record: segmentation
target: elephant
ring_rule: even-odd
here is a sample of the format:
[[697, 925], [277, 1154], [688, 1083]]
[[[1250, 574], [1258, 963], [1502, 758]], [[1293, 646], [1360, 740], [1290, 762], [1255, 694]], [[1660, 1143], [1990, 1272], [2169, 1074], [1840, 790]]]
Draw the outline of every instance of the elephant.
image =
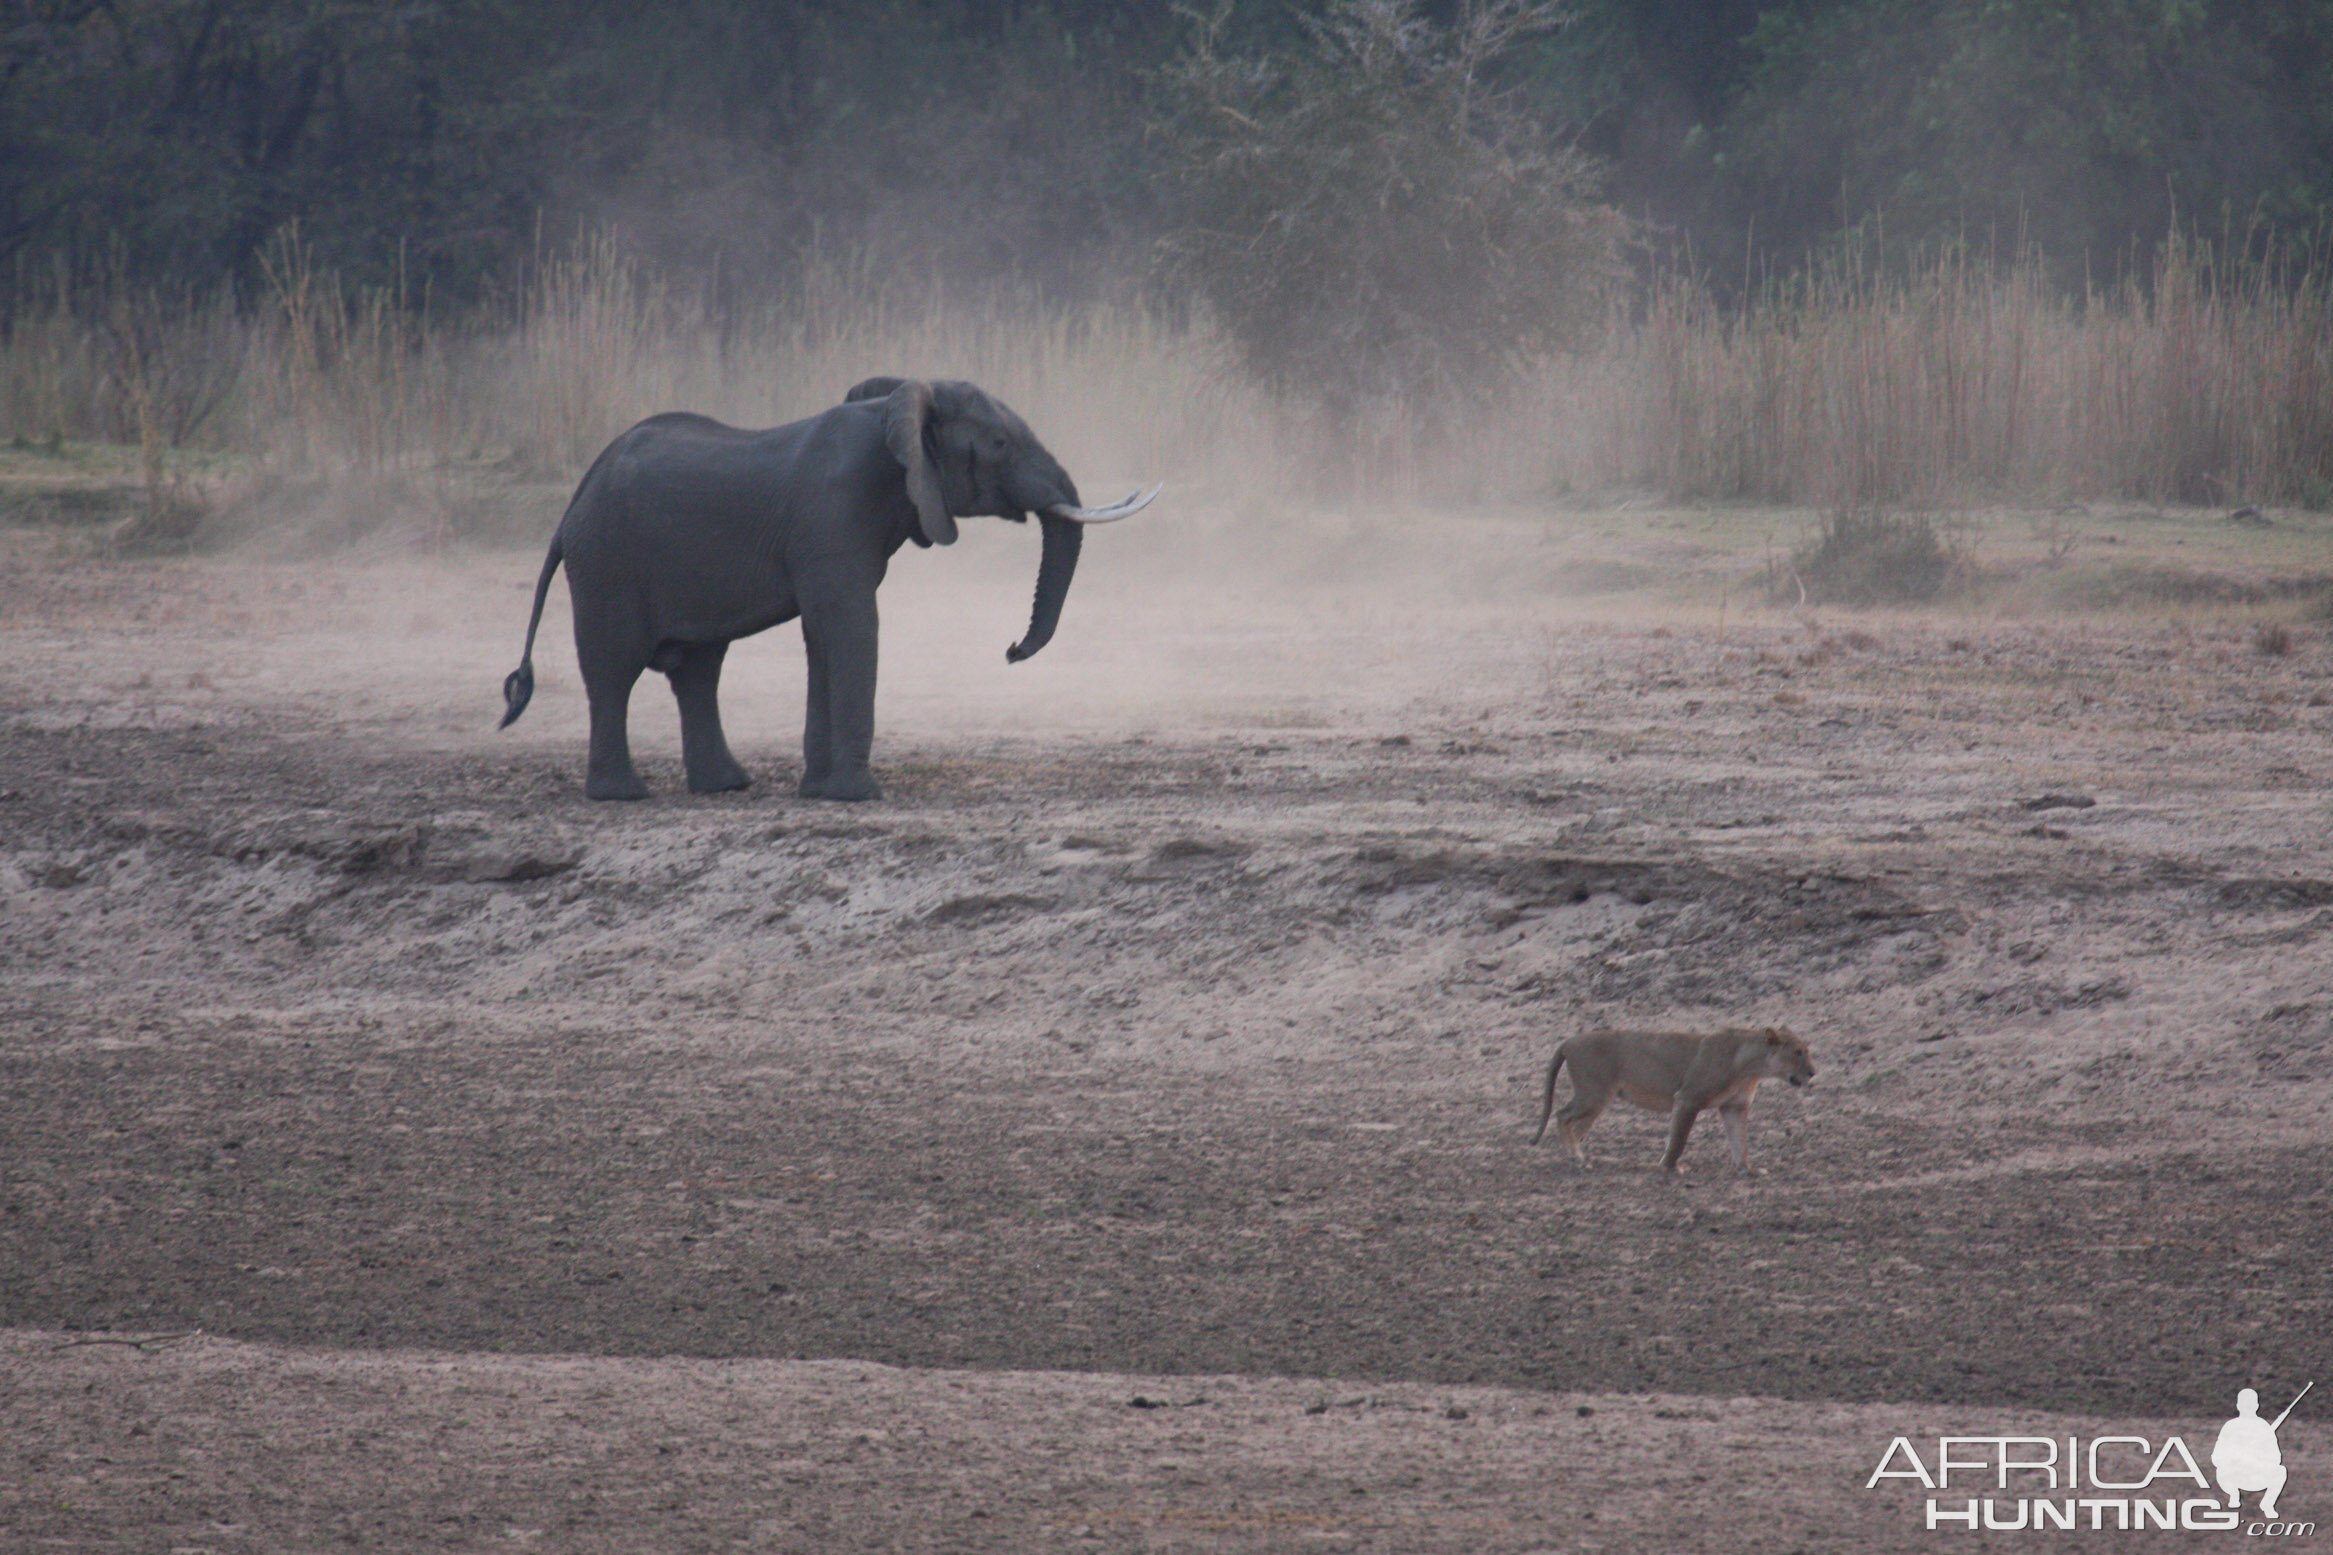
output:
[[801, 796], [854, 802], [882, 796], [870, 767], [877, 665], [877, 589], [899, 547], [953, 544], [959, 517], [1040, 518], [1043, 543], [1031, 621], [1007, 662], [1027, 660], [1052, 638], [1088, 525], [1118, 520], [1148, 505], [1159, 488], [1098, 510], [1082, 507], [1075, 484], [1019, 416], [971, 383], [876, 377], [856, 385], [836, 408], [778, 428], [750, 432], [690, 412], [655, 415], [616, 437], [588, 469], [558, 525], [537, 583], [520, 667], [504, 680], [504, 729], [522, 714], [533, 692], [532, 650], [549, 586], [562, 562], [568, 571], [575, 641], [591, 715], [586, 795], [593, 800], [637, 800], [647, 794], [630, 756], [626, 721], [631, 690], [644, 669], [665, 673], [678, 703], [687, 786], [696, 794], [739, 790], [751, 781], [725, 743], [716, 696], [729, 642], [800, 617], [809, 667]]

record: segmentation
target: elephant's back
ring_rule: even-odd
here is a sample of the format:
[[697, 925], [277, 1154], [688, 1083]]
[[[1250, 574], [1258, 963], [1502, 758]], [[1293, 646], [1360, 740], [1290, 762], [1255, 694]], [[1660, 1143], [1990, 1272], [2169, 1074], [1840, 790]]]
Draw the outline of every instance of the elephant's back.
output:
[[619, 490], [657, 491], [676, 483], [746, 485], [769, 467], [775, 433], [746, 431], [693, 412], [667, 412], [640, 422], [613, 441], [602, 460], [609, 482]]
[[691, 412], [666, 413], [639, 423], [612, 441], [584, 483], [561, 531], [570, 567], [632, 569], [698, 561], [718, 564], [798, 561], [806, 553], [863, 547], [867, 516], [881, 509], [878, 527], [887, 530], [894, 506], [906, 509], [901, 470], [885, 449], [879, 406], [846, 405], [786, 426], [760, 431], [739, 429]]
[[619, 436], [602, 456], [578, 501], [576, 518], [593, 533], [580, 539], [644, 539], [659, 532], [686, 532], [750, 521], [765, 521], [771, 506], [782, 499], [786, 439], [779, 433], [745, 431], [697, 414], [674, 412], [648, 419]]
[[639, 423], [609, 445], [562, 524], [561, 541], [572, 588], [610, 607], [636, 612], [649, 637], [725, 638], [758, 628], [771, 609], [787, 610], [781, 564], [792, 429], [750, 433], [692, 413], [673, 413]]

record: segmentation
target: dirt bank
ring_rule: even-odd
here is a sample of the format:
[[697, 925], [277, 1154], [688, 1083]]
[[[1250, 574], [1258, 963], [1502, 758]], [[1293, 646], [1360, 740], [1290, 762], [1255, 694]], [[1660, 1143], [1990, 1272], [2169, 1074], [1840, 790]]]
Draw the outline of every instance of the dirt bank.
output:
[[[1681, 1509], [1752, 1480], [1808, 1548], [1881, 1548], [1910, 1506], [1860, 1488], [1888, 1435], [2061, 1414], [2049, 1433], [2215, 1427], [2238, 1386], [2295, 1392], [2332, 1328], [2333, 1174], [2323, 1151], [2333, 1090], [2332, 648], [2310, 627], [2272, 655], [2236, 619], [1782, 615], [1513, 585], [1576, 554], [1521, 524], [1462, 532], [1410, 586], [1293, 556], [1241, 584], [1098, 545], [1047, 656], [1005, 668], [1033, 558], [1007, 543], [902, 568], [886, 590], [880, 805], [840, 808], [790, 797], [801, 671], [790, 628], [734, 654], [725, 700], [752, 791], [688, 798], [659, 686], [634, 711], [654, 799], [612, 808], [580, 800], [581, 703], [555, 611], [536, 706], [508, 736], [491, 731], [536, 560], [100, 563], [18, 537], [0, 569], [0, 1076], [0, 1323], [15, 1325], [1, 1405], [42, 1539], [127, 1548], [157, 1519], [177, 1543], [240, 1551], [354, 1533], [390, 1547], [539, 1547], [1032, 1548], [1086, 1538], [1125, 1549], [1717, 1547]], [[1815, 1047], [1817, 1085], [1759, 1097], [1750, 1181], [1727, 1178], [1713, 1123], [1676, 1184], [1651, 1179], [1659, 1120], [1608, 1114], [1587, 1175], [1527, 1142], [1552, 1041], [1591, 1021], [1702, 1025], [1788, 1023]], [[487, 1456], [430, 1433], [473, 1396], [498, 1400]], [[194, 1330], [186, 1348], [52, 1350], [60, 1336]], [[2312, 1447], [2292, 1500], [2333, 1509], [2333, 1474]], [[600, 1523], [562, 1522], [579, 1472], [602, 1498]], [[375, 1455], [273, 1447], [333, 1433]], [[1612, 565], [1662, 566], [1659, 535]], [[1131, 1410], [1134, 1391], [1206, 1407]], [[426, 1526], [389, 1510], [416, 1484]]]

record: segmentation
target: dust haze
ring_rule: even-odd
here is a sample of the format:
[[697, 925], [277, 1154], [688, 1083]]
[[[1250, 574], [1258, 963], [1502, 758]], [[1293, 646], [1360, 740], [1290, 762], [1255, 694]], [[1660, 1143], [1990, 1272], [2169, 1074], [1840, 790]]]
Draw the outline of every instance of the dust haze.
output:
[[[731, 739], [756, 786], [718, 799], [683, 793], [671, 707], [653, 676], [635, 694], [644, 804], [582, 801], [583, 705], [555, 587], [527, 719], [495, 733], [540, 541], [122, 561], [56, 528], [4, 532], [6, 1214], [0, 1231], [0, 1361], [12, 1374], [0, 1519], [65, 1547], [109, 1547], [134, 1526], [222, 1549], [539, 1537], [567, 1546], [1283, 1549], [1293, 1529], [1359, 1548], [1535, 1551], [1595, 1516], [1617, 1542], [1729, 1548], [1697, 1508], [1714, 1458], [1813, 1548], [1909, 1547], [1917, 1502], [1859, 1488], [1890, 1437], [1963, 1431], [2208, 1437], [2230, 1380], [2289, 1392], [2322, 1325], [2333, 1016], [2311, 955], [2333, 921], [2323, 796], [2333, 654], [2286, 579], [2324, 542], [2322, 517], [2135, 508], [2092, 516], [2073, 555], [2032, 513], [1980, 514], [1992, 594], [1867, 612], [1770, 605], [1770, 554], [1810, 527], [1805, 512], [1664, 506], [1369, 508], [1194, 484], [1091, 536], [1055, 642], [1009, 667], [1035, 576], [1035, 535], [985, 520], [948, 550], [902, 552], [884, 589], [876, 805], [795, 800], [803, 662], [792, 626], [739, 644], [723, 686]], [[1760, 1102], [1747, 1180], [1697, 1138], [1680, 1185], [1656, 1181], [1661, 1119], [1608, 1117], [1586, 1174], [1526, 1141], [1553, 1041], [1604, 1024], [1788, 1023], [1815, 1049], [1817, 1084]], [[1082, 449], [1027, 411], [1097, 501], [1153, 473]], [[2281, 1437], [2297, 1476], [2328, 1444], [2299, 1416]]]
[[[531, 60], [600, 84], [589, 138], [528, 119], [413, 262], [463, 300], [416, 302], [377, 212], [326, 203], [198, 275], [191, 236], [128, 222], [111, 279], [19, 279], [0, 327], [0, 1527], [28, 1548], [1101, 1551], [1924, 1549], [1924, 1492], [1869, 1478], [1895, 1437], [2181, 1438], [2201, 1457], [2242, 1386], [2281, 1403], [2315, 1375], [2333, 1319], [2333, 985], [2333, 470], [2332, 281], [2152, 228], [2116, 283], [2058, 288], [2049, 260], [1934, 242], [1882, 267], [1802, 211], [1784, 246], [1845, 256], [1765, 292], [1686, 268], [1612, 279], [1599, 324], [1447, 400], [1265, 389], [1231, 323], [1158, 285], [1166, 180], [1146, 96], [1188, 19], [1071, 4], [873, 28], [785, 7], [732, 35], [704, 79], [528, 5], [470, 51], [317, 21], [312, 43], [476, 101], [556, 102]], [[591, 804], [566, 585], [551, 587], [526, 717], [496, 730], [539, 566], [580, 470], [626, 425], [677, 408], [761, 428], [818, 413], [873, 374], [970, 379], [1018, 410], [1095, 504], [1162, 480], [1154, 507], [1090, 533], [1051, 644], [1013, 666], [1039, 568], [1036, 527], [973, 518], [952, 548], [898, 552], [882, 590], [874, 804], [798, 800], [806, 666], [794, 624], [737, 643], [721, 691], [745, 792], [689, 796], [667, 686], [643, 676], [630, 723], [648, 800]], [[1790, 1026], [1812, 1047], [1816, 1082], [1759, 1098], [1742, 1176], [1709, 1121], [1664, 1181], [1665, 1118], [1616, 1106], [1579, 1166], [1530, 1137], [1554, 1043], [1594, 1027]], [[1750, 35], [1664, 62], [1637, 9], [1592, 6], [1511, 84], [1676, 79], [1623, 183], [1706, 213], [1798, 180], [1731, 172], [1756, 125], [1684, 124], [1729, 102], [1821, 127], [1837, 71], [1745, 97]], [[60, 49], [0, 81], [0, 125], [163, 94]], [[2310, 1404], [2281, 1428], [2292, 1516], [2326, 1520], [2333, 1435]], [[1012, 68], [901, 104], [954, 70], [967, 30]], [[1265, 17], [1233, 40], [1287, 50], [1328, 36]], [[355, 103], [344, 132], [401, 147], [398, 116]], [[1082, 48], [1107, 89], [1065, 99]], [[133, 193], [149, 135], [108, 163]], [[2081, 178], [2076, 145], [2028, 180]]]

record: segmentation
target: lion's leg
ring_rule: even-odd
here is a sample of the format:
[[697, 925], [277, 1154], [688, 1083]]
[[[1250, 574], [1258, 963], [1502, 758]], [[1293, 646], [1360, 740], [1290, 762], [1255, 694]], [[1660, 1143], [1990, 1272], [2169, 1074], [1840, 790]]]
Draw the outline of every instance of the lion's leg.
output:
[[1739, 1172], [1747, 1173], [1747, 1125], [1749, 1105], [1746, 1099], [1735, 1099], [1722, 1104], [1719, 1111], [1726, 1137], [1727, 1147], [1735, 1168]]
[[1584, 1147], [1585, 1137], [1603, 1109], [1602, 1099], [1592, 1103], [1585, 1101], [1576, 1089], [1573, 1099], [1556, 1117], [1559, 1138], [1572, 1149], [1581, 1167], [1585, 1170], [1589, 1164]]
[[1664, 1172], [1675, 1173], [1699, 1111], [1681, 1097], [1672, 1109], [1668, 1145], [1661, 1165]]

